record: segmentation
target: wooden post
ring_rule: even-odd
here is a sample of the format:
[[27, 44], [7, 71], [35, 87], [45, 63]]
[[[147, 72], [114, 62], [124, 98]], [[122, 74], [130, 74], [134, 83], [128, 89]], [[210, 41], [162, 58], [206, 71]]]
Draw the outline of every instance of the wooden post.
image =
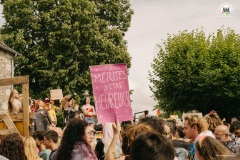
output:
[[30, 123], [29, 116], [29, 85], [27, 82], [26, 84], [22, 84], [22, 88], [23, 100], [22, 98], [23, 104], [23, 124], [24, 124], [23, 126], [24, 136], [29, 136], [29, 121]]
[[25, 84], [29, 83], [29, 76], [20, 76], [18, 77], [8, 78], [0, 79], [0, 86], [12, 85], [19, 84]]

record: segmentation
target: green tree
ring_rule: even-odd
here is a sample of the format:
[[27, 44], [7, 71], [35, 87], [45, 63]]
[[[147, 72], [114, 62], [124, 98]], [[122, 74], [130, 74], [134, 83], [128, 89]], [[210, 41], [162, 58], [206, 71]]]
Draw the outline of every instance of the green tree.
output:
[[239, 116], [240, 110], [240, 75], [240, 36], [230, 29], [225, 29], [223, 28], [218, 30], [216, 34], [213, 33], [206, 37], [204, 32], [201, 30], [196, 30], [191, 32], [185, 31], [179, 32], [178, 34], [168, 35], [167, 39], [160, 48], [159, 52], [153, 61], [152, 66], [153, 71], [149, 73], [149, 77], [151, 84], [150, 88], [155, 98], [158, 102], [157, 107], [161, 108], [168, 112], [179, 111], [199, 110], [200, 112], [207, 113], [214, 109], [223, 117]]
[[6, 22], [1, 29], [2, 36], [6, 44], [20, 53], [15, 60], [15, 76], [24, 75], [30, 75], [30, 95], [37, 98], [49, 95], [49, 89], [60, 88], [67, 94], [75, 92], [81, 94], [87, 89], [92, 95], [92, 89], [89, 66], [94, 65], [117, 63], [127, 63], [129, 68], [131, 58], [127, 50], [126, 43], [123, 37], [129, 26], [133, 11], [131, 10], [129, 0], [117, 0], [113, 2], [108, 0], [94, 0], [90, 1], [82, 0], [19, 0], [15, 1], [9, 0], [2, 0], [3, 12]]

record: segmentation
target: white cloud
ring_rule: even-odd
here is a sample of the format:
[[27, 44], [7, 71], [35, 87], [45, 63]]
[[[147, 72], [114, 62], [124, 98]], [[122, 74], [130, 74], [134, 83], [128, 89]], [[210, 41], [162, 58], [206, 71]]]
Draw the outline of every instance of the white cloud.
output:
[[4, 19], [2, 14], [3, 10], [3, 6], [1, 4], [0, 7], [0, 14], [1, 12], [0, 17], [0, 26], [1, 26], [5, 23], [5, 19]]

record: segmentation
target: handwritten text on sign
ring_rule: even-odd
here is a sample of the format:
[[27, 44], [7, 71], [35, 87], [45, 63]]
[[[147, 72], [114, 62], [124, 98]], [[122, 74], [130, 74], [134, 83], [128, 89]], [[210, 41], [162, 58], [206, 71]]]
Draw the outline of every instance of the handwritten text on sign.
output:
[[59, 100], [63, 99], [63, 96], [62, 89], [53, 89], [55, 90], [50, 90], [51, 99], [54, 100], [60, 99]]
[[92, 83], [93, 84], [93, 88], [95, 103], [95, 105], [98, 117], [99, 122], [102, 123], [113, 122], [117, 119], [121, 121], [125, 121], [133, 119], [132, 118], [132, 111], [130, 102], [129, 87], [128, 82], [127, 69], [126, 64], [112, 64], [108, 65], [90, 66]]

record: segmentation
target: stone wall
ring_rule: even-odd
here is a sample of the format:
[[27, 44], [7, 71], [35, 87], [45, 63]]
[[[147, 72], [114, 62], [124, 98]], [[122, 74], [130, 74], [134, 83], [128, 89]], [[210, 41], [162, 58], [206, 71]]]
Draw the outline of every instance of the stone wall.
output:
[[[12, 62], [13, 56], [8, 52], [2, 51], [0, 47], [0, 79], [7, 78], [11, 78], [13, 74], [13, 60]], [[7, 106], [8, 99], [11, 91], [12, 90], [12, 86], [0, 86], [0, 112], [6, 112], [8, 107]]]

